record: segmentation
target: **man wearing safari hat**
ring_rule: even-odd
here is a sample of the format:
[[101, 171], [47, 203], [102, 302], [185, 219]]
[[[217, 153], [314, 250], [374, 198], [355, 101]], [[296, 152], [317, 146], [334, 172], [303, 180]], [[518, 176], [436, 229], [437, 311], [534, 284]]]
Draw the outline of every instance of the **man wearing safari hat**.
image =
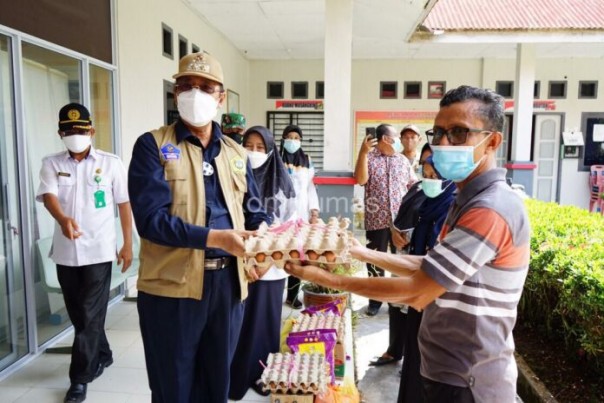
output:
[[112, 261], [116, 259], [116, 239], [114, 213], [114, 205], [118, 206], [123, 234], [124, 244], [117, 256], [118, 264], [123, 263], [122, 271], [126, 271], [132, 262], [132, 219], [126, 183], [126, 171], [118, 156], [94, 148], [90, 142], [95, 133], [89, 112], [83, 105], [71, 103], [62, 107], [59, 113], [59, 135], [68, 150], [44, 157], [42, 165], [36, 200], [42, 202], [56, 221], [50, 258], [57, 264], [57, 273], [66, 308], [75, 330], [69, 374], [71, 385], [65, 397], [64, 402], [82, 402], [86, 399], [87, 384], [102, 374], [105, 368], [113, 363], [112, 353], [104, 329], [111, 279]]
[[138, 307], [149, 381], [153, 402], [178, 403], [201, 402], [227, 402], [231, 362], [240, 330], [248, 281], [256, 280], [261, 274], [254, 269], [246, 271], [243, 264], [244, 239], [264, 221], [269, 220], [260, 203], [261, 199], [245, 150], [234, 141], [221, 133], [220, 125], [213, 120], [225, 97], [221, 64], [212, 56], [205, 53], [193, 53], [180, 59], [178, 74], [174, 74], [176, 102], [180, 116], [175, 123], [146, 133], [139, 137], [134, 147], [129, 172], [129, 189], [136, 225], [141, 238], [141, 247], [138, 286]]

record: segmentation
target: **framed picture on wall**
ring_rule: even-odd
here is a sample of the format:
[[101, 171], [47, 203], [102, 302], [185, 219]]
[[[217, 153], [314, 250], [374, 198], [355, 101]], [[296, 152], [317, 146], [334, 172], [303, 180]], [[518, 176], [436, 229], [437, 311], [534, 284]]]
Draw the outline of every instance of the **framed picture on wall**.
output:
[[428, 84], [428, 98], [431, 99], [441, 99], [444, 94], [446, 90], [446, 82], [442, 81], [429, 81]]
[[230, 113], [239, 113], [240, 108], [239, 101], [239, 94], [229, 89], [227, 89], [226, 106], [227, 112]]

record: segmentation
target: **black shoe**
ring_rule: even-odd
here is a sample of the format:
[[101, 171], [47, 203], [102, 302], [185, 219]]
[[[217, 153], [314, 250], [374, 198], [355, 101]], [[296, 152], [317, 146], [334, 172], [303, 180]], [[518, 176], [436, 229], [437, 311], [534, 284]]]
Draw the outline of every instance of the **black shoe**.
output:
[[303, 305], [303, 303], [297, 298], [296, 298], [292, 301], [286, 298], [286, 304], [290, 306], [295, 309], [301, 309]]
[[96, 373], [95, 372], [94, 379], [95, 379], [99, 377], [103, 374], [105, 368], [110, 366], [113, 364], [113, 360], [114, 359], [110, 358], [109, 359], [101, 361], [99, 361], [99, 362]]
[[373, 306], [369, 306], [366, 311], [366, 315], [369, 316], [374, 316], [378, 314], [380, 308], [378, 307]]
[[78, 403], [83, 402], [86, 398], [87, 388], [87, 384], [83, 383], [72, 383], [66, 394], [64, 399], [64, 403]]
[[393, 357], [389, 357], [382, 356], [378, 357], [373, 361], [370, 361], [369, 364], [371, 366], [381, 366], [386, 365], [392, 363], [397, 363], [395, 362], [400, 361]]

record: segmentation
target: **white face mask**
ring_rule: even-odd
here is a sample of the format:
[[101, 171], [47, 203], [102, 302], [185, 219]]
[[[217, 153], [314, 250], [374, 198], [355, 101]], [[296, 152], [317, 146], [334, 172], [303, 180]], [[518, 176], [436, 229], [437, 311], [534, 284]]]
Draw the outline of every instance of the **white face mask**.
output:
[[263, 165], [267, 160], [268, 158], [268, 154], [256, 151], [247, 151], [248, 158], [250, 162], [252, 169], [256, 169]]
[[218, 102], [213, 96], [195, 88], [193, 89], [179, 94], [177, 98], [177, 105], [180, 116], [187, 123], [195, 127], [201, 127], [206, 125], [211, 122], [216, 115], [218, 106]]
[[91, 144], [91, 135], [72, 135], [61, 138], [64, 144], [68, 150], [74, 153], [80, 153], [85, 151]]
[[301, 141], [299, 140], [289, 139], [285, 139], [284, 143], [284, 147], [287, 152], [291, 154], [293, 154], [301, 148]]

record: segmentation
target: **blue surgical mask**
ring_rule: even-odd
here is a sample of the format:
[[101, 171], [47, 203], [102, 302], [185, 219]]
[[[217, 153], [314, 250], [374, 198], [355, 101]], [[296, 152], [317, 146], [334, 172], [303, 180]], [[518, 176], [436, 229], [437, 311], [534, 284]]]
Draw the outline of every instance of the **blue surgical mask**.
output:
[[491, 135], [489, 135], [475, 146], [431, 146], [433, 154], [432, 157], [434, 166], [443, 178], [451, 180], [455, 182], [460, 182], [466, 179], [475, 170], [484, 157], [474, 164], [474, 150]]
[[287, 152], [291, 154], [292, 154], [299, 150], [301, 146], [301, 142], [300, 140], [286, 139], [284, 141], [284, 147]]
[[[454, 182], [450, 181], [444, 181], [440, 179], [433, 179], [423, 178], [421, 186], [423, 191], [426, 196], [430, 198], [436, 198]], [[444, 182], [445, 186], [443, 187]]]
[[395, 153], [399, 153], [402, 152], [403, 148], [401, 142], [402, 141], [398, 138], [395, 138], [393, 143], [391, 145], [395, 152]]

